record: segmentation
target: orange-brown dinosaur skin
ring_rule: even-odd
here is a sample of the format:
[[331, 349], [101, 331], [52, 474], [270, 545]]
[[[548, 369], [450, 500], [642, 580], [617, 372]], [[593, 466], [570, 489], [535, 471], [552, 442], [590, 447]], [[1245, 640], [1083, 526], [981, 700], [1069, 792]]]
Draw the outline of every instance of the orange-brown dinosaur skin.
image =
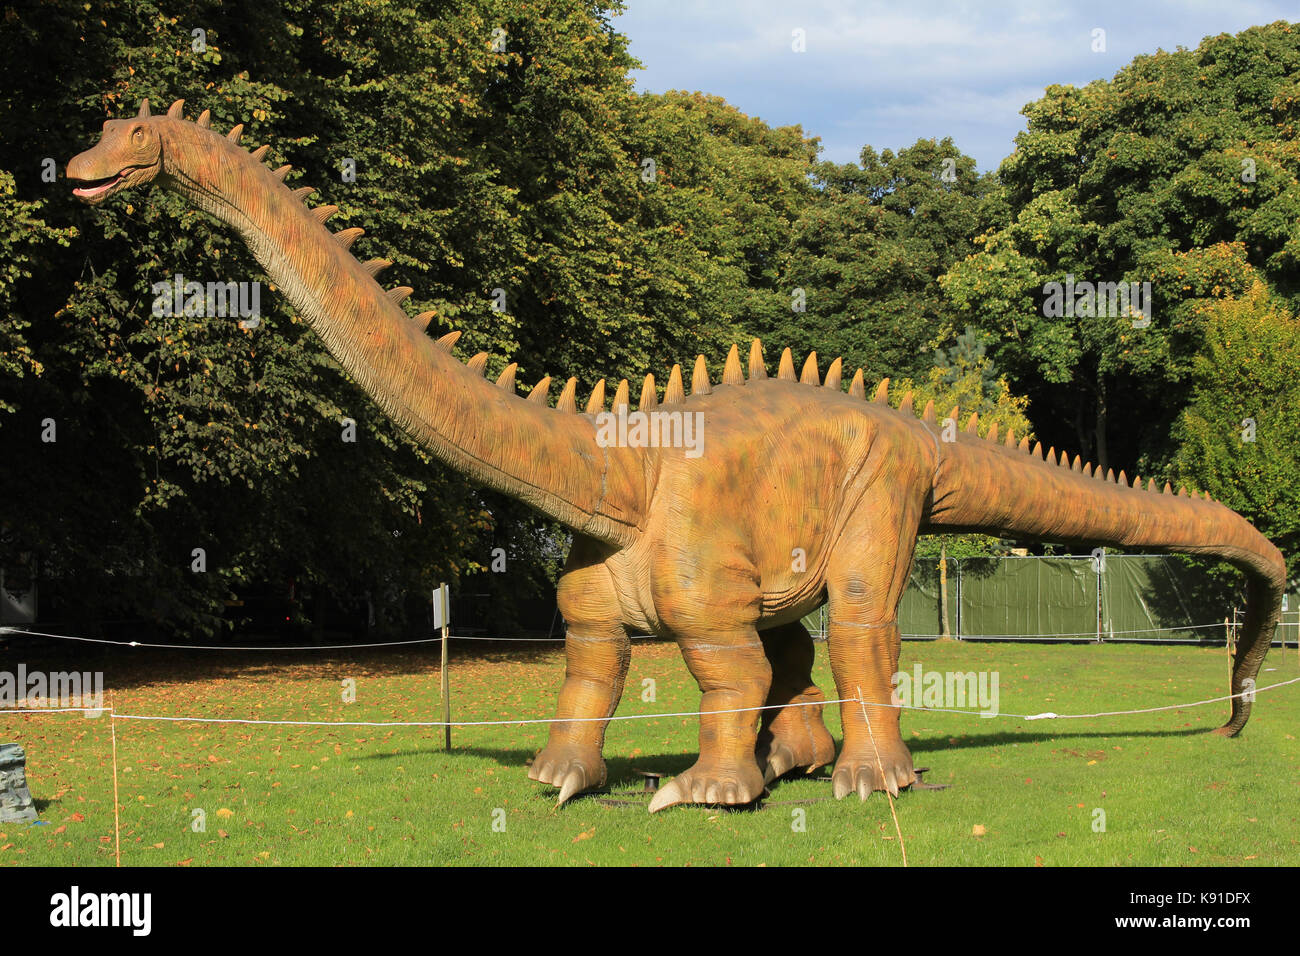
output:
[[[554, 409], [545, 405], [547, 378], [527, 400], [515, 394], [513, 365], [494, 386], [482, 378], [484, 355], [462, 365], [449, 354], [455, 333], [435, 344], [398, 305], [409, 289], [386, 293], [373, 279], [382, 262], [361, 265], [347, 252], [356, 230], [331, 235], [319, 210], [309, 210], [273, 173], [229, 139], [182, 118], [179, 101], [166, 116], [108, 122], [100, 144], [69, 162], [68, 177], [93, 184], [77, 191], [88, 202], [101, 202], [123, 189], [153, 181], [181, 192], [240, 230], [263, 266], [351, 374], [386, 411], [441, 460], [476, 480], [516, 496], [575, 530], [574, 544], [557, 592], [566, 623], [566, 674], [549, 740], [529, 770], [531, 778], [560, 787], [560, 801], [605, 782], [602, 739], [622, 694], [630, 657], [631, 629], [674, 637], [702, 691], [699, 761], [656, 794], [651, 811], [678, 803], [747, 803], [757, 798], [767, 782], [792, 770], [810, 770], [835, 760], [835, 747], [821, 720], [822, 694], [810, 679], [814, 648], [800, 618], [823, 603], [829, 606], [828, 646], [845, 734], [832, 779], [835, 796], [904, 788], [916, 780], [891, 695], [900, 649], [897, 612], [920, 531], [974, 530], [1019, 537], [1211, 554], [1234, 563], [1248, 574], [1248, 612], [1234, 667], [1233, 693], [1250, 690], [1280, 613], [1285, 568], [1280, 553], [1240, 516], [1207, 498], [1157, 493], [1082, 465], [990, 432], [981, 439], [974, 416], [963, 433], [939, 425], [931, 405], [918, 420], [907, 395], [897, 411], [888, 404], [885, 382], [868, 402], [860, 369], [845, 394], [838, 359], [822, 380], [813, 354], [797, 379], [788, 348], [776, 379], [768, 378], [759, 343], [753, 344], [747, 381], [734, 346], [716, 386], [698, 358], [689, 398], [675, 366], [662, 400], [647, 375], [640, 409], [698, 414], [701, 455], [680, 448], [611, 447], [598, 437], [597, 414], [605, 410], [603, 381], [580, 415], [571, 378]], [[1234, 736], [1249, 719], [1250, 700], [1239, 696], [1221, 733]], [[615, 394], [612, 410], [628, 410], [627, 382]]]

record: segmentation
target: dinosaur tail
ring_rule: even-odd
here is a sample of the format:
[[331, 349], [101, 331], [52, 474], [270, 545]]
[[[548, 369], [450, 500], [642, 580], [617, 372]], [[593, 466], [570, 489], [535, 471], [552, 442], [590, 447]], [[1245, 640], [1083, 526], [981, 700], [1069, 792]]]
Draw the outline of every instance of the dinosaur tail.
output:
[[1270, 645], [1280, 615], [1287, 569], [1280, 551], [1239, 514], [1207, 497], [1190, 497], [1184, 488], [1176, 496], [1166, 483], [1163, 494], [1156, 491], [1152, 480], [1144, 491], [1139, 477], [1130, 488], [1124, 474], [1102, 476], [1076, 457], [1071, 465], [1050, 451], [1044, 461], [1040, 446], [1029, 452], [1027, 442], [1003, 446], [962, 433], [957, 442], [940, 444], [933, 496], [923, 530], [976, 531], [1010, 537], [1210, 555], [1229, 562], [1244, 572], [1247, 579], [1246, 619], [1234, 657], [1232, 683], [1232, 710], [1228, 722], [1216, 732], [1228, 737], [1237, 735], [1249, 719], [1254, 681]]

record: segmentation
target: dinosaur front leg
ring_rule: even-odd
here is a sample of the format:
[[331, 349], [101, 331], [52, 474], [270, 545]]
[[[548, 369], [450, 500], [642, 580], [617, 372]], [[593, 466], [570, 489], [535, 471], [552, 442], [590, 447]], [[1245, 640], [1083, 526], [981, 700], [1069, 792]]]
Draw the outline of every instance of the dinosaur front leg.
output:
[[582, 543], [576, 543], [558, 590], [559, 607], [568, 625], [566, 636], [566, 672], [557, 707], [557, 722], [551, 724], [547, 746], [535, 757], [529, 772], [530, 779], [560, 787], [559, 803], [563, 803], [577, 793], [604, 785], [607, 772], [602, 753], [606, 728], [621, 699], [630, 659], [630, 637], [618, 617], [618, 603], [607, 571], [599, 561], [586, 562]]
[[757, 761], [764, 770], [765, 782], [769, 782], [796, 768], [810, 772], [831, 762], [835, 756], [835, 744], [822, 719], [823, 692], [813, 683], [811, 674], [815, 653], [811, 636], [801, 622], [797, 621], [759, 632], [772, 670], [772, 681], [766, 704], [780, 709], [763, 711], [756, 752]]
[[761, 795], [765, 782], [755, 756], [760, 707], [767, 698], [771, 680], [771, 668], [756, 629], [677, 636], [685, 661], [703, 691], [700, 709], [699, 758], [693, 766], [674, 778], [657, 793], [649, 808], [652, 813], [669, 806], [684, 803], [740, 805], [754, 801]]
[[[891, 704], [901, 645], [897, 611], [911, 566], [919, 508], [885, 501], [861, 510], [840, 541], [828, 571], [829, 618], [828, 641], [832, 667], [841, 704], [844, 734], [842, 751], [833, 771], [833, 791], [837, 800], [854, 791], [864, 800], [875, 790], [887, 790], [894, 794], [916, 781], [911, 754], [901, 738], [900, 710]], [[860, 695], [865, 705], [853, 699]]]

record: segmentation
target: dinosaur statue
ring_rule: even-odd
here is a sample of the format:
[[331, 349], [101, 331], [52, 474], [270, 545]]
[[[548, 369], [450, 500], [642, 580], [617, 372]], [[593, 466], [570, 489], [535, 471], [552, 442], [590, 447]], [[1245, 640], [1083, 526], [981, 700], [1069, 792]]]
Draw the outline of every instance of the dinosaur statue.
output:
[[[618, 384], [608, 413], [603, 380], [580, 410], [572, 377], [551, 408], [546, 377], [525, 398], [516, 393], [513, 363], [494, 384], [485, 379], [486, 352], [461, 363], [451, 353], [458, 331], [434, 341], [425, 333], [433, 313], [410, 317], [401, 307], [411, 288], [384, 289], [374, 280], [388, 260], [357, 261], [348, 250], [362, 229], [331, 232], [323, 225], [337, 207], [304, 205], [313, 188], [287, 189], [288, 165], [274, 171], [262, 163], [268, 146], [250, 153], [239, 147], [242, 124], [223, 136], [211, 130], [209, 112], [187, 122], [179, 100], [162, 116], [152, 116], [146, 99], [134, 119], [107, 121], [98, 144], [68, 163], [75, 196], [91, 205], [151, 182], [179, 193], [238, 230], [263, 268], [356, 381], [403, 428], [444, 463], [483, 485], [514, 496], [573, 530], [574, 544], [558, 586], [558, 605], [567, 623], [566, 672], [548, 742], [531, 765], [530, 778], [559, 788], [559, 802], [604, 783], [603, 736], [623, 692], [633, 628], [674, 638], [702, 691], [698, 761], [659, 790], [650, 811], [681, 803], [751, 803], [774, 778], [834, 762], [833, 794], [896, 792], [917, 780], [890, 695], [901, 649], [897, 615], [919, 532], [980, 531], [1001, 536], [1207, 554], [1229, 561], [1247, 574], [1248, 610], [1233, 669], [1231, 717], [1217, 733], [1234, 737], [1248, 721], [1253, 685], [1279, 616], [1286, 571], [1280, 552], [1241, 516], [1214, 501], [1101, 470], [991, 427], [982, 437], [974, 414], [962, 432], [940, 427], [932, 401], [917, 418], [910, 393], [892, 408], [885, 379], [869, 401], [860, 368], [844, 392], [839, 358], [821, 376], [814, 352], [797, 375], [789, 348], [770, 379], [758, 340], [750, 347], [747, 380], [734, 344], [716, 384], [699, 356], [687, 396], [680, 367], [674, 365], [661, 400], [652, 374], [643, 380], [639, 411], [692, 413], [701, 426], [703, 454], [601, 440], [599, 416], [629, 413], [629, 383]], [[821, 716], [823, 696], [812, 680], [813, 643], [800, 618], [829, 601], [828, 645], [845, 730], [839, 758]]]

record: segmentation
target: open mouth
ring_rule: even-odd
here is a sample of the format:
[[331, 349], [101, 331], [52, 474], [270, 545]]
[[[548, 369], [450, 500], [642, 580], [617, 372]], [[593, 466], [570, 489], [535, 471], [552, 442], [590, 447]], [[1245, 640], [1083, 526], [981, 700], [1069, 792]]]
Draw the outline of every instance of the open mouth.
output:
[[82, 185], [74, 187], [73, 193], [77, 198], [85, 200], [93, 199], [104, 195], [124, 178], [126, 172], [121, 172], [111, 177], [97, 180], [82, 181]]

